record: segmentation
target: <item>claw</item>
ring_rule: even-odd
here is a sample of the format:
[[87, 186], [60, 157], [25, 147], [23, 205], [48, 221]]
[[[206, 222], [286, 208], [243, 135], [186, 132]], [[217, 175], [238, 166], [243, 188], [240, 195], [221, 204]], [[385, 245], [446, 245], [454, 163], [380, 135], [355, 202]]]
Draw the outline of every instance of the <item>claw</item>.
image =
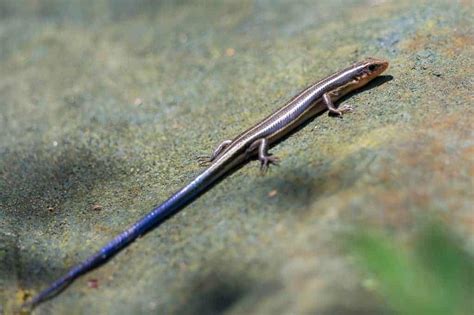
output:
[[265, 174], [268, 170], [270, 165], [272, 164], [278, 166], [280, 161], [278, 157], [272, 156], [266, 156], [260, 159], [261, 164], [260, 167], [260, 168], [262, 172], [263, 173]]
[[208, 156], [198, 156], [197, 159], [199, 165], [202, 166], [207, 166], [212, 162], [210, 157]]
[[350, 112], [354, 110], [352, 106], [353, 105], [346, 104], [344, 105], [339, 108], [339, 112], [342, 114], [344, 114]]
[[337, 116], [338, 117], [342, 117], [343, 114], [353, 111], [353, 107], [350, 105], [346, 104], [342, 106], [341, 107], [330, 111], [330, 113]]

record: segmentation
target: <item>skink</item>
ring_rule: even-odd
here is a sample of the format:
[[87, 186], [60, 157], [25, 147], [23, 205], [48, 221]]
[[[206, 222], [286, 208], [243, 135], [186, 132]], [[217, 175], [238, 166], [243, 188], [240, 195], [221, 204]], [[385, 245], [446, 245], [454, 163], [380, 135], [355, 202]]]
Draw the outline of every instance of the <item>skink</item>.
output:
[[102, 264], [115, 255], [140, 236], [152, 230], [193, 201], [234, 169], [255, 157], [260, 161], [262, 169], [266, 170], [270, 164], [276, 164], [279, 160], [267, 152], [269, 148], [309, 119], [326, 110], [339, 116], [353, 109], [349, 106], [335, 107], [333, 103], [350, 92], [361, 87], [379, 75], [388, 68], [388, 62], [380, 59], [368, 58], [311, 85], [288, 102], [281, 108], [238, 136], [231, 140], [225, 140], [220, 144], [206, 161], [210, 166], [188, 184], [129, 228], [117, 236], [96, 253], [72, 268], [64, 275], [23, 305], [25, 307], [33, 307], [59, 293], [80, 276]]

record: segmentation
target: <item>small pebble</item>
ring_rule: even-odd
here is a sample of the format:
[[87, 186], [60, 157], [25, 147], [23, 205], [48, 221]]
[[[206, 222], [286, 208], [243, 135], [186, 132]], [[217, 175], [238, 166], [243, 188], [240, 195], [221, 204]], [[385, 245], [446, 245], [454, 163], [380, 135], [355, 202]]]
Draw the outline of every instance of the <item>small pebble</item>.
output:
[[103, 207], [100, 205], [96, 204], [92, 206], [91, 209], [95, 211], [99, 211], [102, 210]]
[[277, 194], [277, 190], [273, 190], [268, 193], [268, 197], [275, 197]]
[[90, 288], [97, 289], [98, 287], [98, 280], [96, 279], [89, 279], [87, 283], [88, 287]]
[[135, 106], [139, 106], [143, 104], [143, 100], [140, 98], [135, 98], [134, 103]]

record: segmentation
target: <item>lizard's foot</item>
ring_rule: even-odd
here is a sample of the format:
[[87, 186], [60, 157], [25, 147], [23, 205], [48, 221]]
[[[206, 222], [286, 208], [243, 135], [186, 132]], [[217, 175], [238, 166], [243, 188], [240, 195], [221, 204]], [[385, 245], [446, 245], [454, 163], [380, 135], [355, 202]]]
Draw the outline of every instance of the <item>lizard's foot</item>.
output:
[[210, 156], [198, 156], [197, 159], [199, 165], [202, 166], [207, 166], [212, 163], [212, 160]]
[[276, 165], [278, 165], [280, 160], [279, 159], [278, 157], [268, 155], [266, 156], [260, 157], [259, 159], [261, 163], [260, 170], [261, 168], [262, 173], [266, 173], [268, 171], [269, 167], [271, 164]]
[[338, 117], [342, 117], [342, 115], [347, 113], [353, 111], [353, 109], [352, 105], [346, 104], [344, 104], [344, 105], [336, 109], [331, 109], [329, 110], [330, 114], [332, 114]]

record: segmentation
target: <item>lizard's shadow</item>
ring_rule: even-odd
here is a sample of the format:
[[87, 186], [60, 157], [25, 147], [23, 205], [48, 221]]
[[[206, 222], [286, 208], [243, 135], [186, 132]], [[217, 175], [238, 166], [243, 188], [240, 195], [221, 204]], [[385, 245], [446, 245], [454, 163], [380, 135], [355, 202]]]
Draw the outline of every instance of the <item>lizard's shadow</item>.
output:
[[394, 79], [395, 78], [391, 75], [382, 75], [375, 78], [368, 83], [364, 86], [360, 88], [349, 93], [340, 99], [337, 103], [342, 102], [352, 97], [353, 96], [372, 89], [377, 87], [381, 85]]

